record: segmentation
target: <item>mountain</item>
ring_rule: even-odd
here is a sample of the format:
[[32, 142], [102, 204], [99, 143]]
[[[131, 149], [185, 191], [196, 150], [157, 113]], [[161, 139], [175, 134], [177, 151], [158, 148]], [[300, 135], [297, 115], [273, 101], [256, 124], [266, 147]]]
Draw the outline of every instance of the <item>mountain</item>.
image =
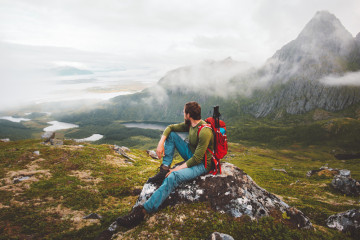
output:
[[359, 36], [355, 38], [350, 34], [333, 14], [325, 11], [321, 11], [316, 13], [314, 17], [305, 27], [301, 32], [296, 39], [287, 44], [275, 53], [258, 72], [258, 78], [267, 80], [267, 90], [261, 92], [261, 97], [249, 109], [251, 113], [258, 117], [267, 115], [275, 111], [284, 110], [288, 113], [293, 114], [304, 113], [317, 108], [320, 108], [331, 111], [341, 110], [354, 104], [360, 102], [360, 87], [350, 87], [328, 86], [320, 82], [321, 78], [331, 75], [338, 76], [342, 76], [347, 72], [360, 70], [360, 57]]
[[159, 80], [158, 85], [167, 90], [174, 92], [178, 92], [186, 94], [191, 93], [207, 92], [207, 95], [226, 97], [229, 91], [229, 83], [231, 79], [240, 74], [242, 74], [250, 70], [251, 66], [249, 63], [236, 61], [229, 57], [221, 61], [208, 60], [198, 64], [179, 68], [169, 72]]
[[345, 82], [339, 85], [329, 85], [325, 80], [329, 77], [340, 80], [348, 74], [355, 74], [355, 80], [360, 67], [360, 34], [354, 38], [334, 15], [326, 11], [319, 11], [313, 17], [296, 38], [281, 48], [261, 67], [256, 69], [243, 62], [237, 62], [230, 58], [219, 61], [208, 61], [195, 65], [183, 67], [170, 71], [153, 86], [135, 94], [113, 98], [108, 105], [79, 116], [69, 116], [62, 119], [73, 122], [86, 121], [141, 120], [164, 121], [182, 121], [182, 109], [185, 102], [192, 101], [198, 101], [204, 109], [204, 116], [208, 116], [212, 106], [216, 104], [221, 106], [223, 115], [232, 120], [238, 120], [248, 115], [256, 117], [279, 117], [285, 114], [303, 114], [313, 110], [320, 109], [327, 111], [336, 111], [343, 110], [360, 103], [360, 86], [349, 85]]

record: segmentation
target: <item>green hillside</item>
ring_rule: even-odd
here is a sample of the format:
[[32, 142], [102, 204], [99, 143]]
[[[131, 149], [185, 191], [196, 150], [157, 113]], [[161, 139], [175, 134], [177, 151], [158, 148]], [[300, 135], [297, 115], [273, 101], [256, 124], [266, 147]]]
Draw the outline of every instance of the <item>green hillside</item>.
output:
[[[128, 212], [136, 201], [138, 192], [149, 177], [154, 174], [160, 162], [149, 158], [144, 150], [132, 149], [129, 154], [135, 161], [132, 165], [112, 150], [112, 145], [95, 145], [85, 143], [81, 146], [71, 141], [66, 141], [64, 146], [48, 146], [41, 144], [41, 140], [24, 140], [0, 144], [0, 239], [92, 239], [119, 216]], [[131, 230], [121, 229], [114, 239], [203, 239], [215, 231], [231, 234], [235, 239], [355, 239], [356, 237], [327, 228], [324, 221], [330, 215], [360, 206], [357, 198], [343, 195], [330, 188], [332, 177], [327, 175], [306, 177], [307, 171], [317, 169], [326, 164], [331, 168], [349, 169], [353, 178], [360, 179], [360, 170], [359, 159], [342, 161], [334, 159], [332, 148], [325, 146], [312, 146], [304, 147], [296, 144], [275, 149], [264, 146], [248, 145], [248, 142], [230, 143], [230, 151], [225, 160], [236, 165], [250, 175], [258, 185], [277, 195], [290, 205], [300, 209], [312, 222], [317, 231], [308, 231], [293, 229], [286, 225], [286, 216], [266, 217], [257, 222], [245, 217], [238, 219], [213, 211], [207, 203], [184, 204], [166, 208], [151, 216], [139, 226]], [[100, 220], [83, 219], [82, 217], [94, 212], [104, 217]], [[31, 176], [26, 180], [14, 183], [14, 179], [20, 176]], [[284, 168], [288, 174], [272, 170], [272, 168]], [[33, 152], [39, 150], [40, 156]], [[181, 161], [177, 156], [176, 161]]]

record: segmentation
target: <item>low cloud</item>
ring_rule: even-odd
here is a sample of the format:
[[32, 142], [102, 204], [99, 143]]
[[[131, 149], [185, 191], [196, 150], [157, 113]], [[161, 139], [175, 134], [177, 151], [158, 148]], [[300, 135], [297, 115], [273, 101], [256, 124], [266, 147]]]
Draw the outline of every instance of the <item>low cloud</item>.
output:
[[326, 85], [335, 86], [360, 86], [360, 71], [356, 71], [358, 72], [351, 72], [346, 74], [342, 76], [331, 75], [321, 79], [320, 82]]

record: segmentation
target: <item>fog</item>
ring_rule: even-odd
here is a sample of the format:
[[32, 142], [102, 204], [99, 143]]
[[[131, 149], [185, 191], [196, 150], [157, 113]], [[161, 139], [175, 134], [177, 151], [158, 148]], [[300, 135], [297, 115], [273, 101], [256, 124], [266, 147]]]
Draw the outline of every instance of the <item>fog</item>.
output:
[[[2, 0], [0, 11], [0, 82], [0, 111], [32, 103], [44, 103], [60, 101], [75, 101], [86, 99], [82, 104], [92, 99], [102, 101], [118, 95], [136, 92], [153, 85], [172, 70], [184, 66], [195, 66], [190, 69], [191, 74], [184, 73], [175, 87], [190, 76], [192, 82], [198, 81], [201, 71], [211, 72], [206, 78], [218, 81], [216, 94], [222, 96], [229, 93], [222, 90], [222, 86], [241, 74], [248, 65], [256, 67], [262, 66], [268, 58], [284, 45], [297, 37], [300, 32], [317, 11], [325, 9], [336, 15], [354, 37], [358, 32], [358, 21], [360, 17], [359, 1], [320, 0], [290, 1], [243, 0], [210, 1], [198, 0], [185, 3], [179, 0], [169, 1], [151, 0], [147, 1], [109, 0], [106, 4], [91, 0], [70, 1]], [[211, 71], [211, 64], [203, 65], [212, 61], [219, 62], [231, 56], [234, 61], [241, 63], [225, 72], [219, 67]], [[242, 90], [244, 94], [251, 94], [253, 87], [266, 86], [267, 76], [255, 82], [250, 78]], [[76, 68], [78, 73], [59, 76], [59, 68]], [[154, 96], [156, 101], [166, 101], [166, 96], [161, 94], [162, 98]], [[90, 74], [77, 74], [87, 70]]]
[[320, 82], [321, 82], [327, 85], [334, 86], [360, 86], [360, 71], [356, 72], [351, 72], [346, 74], [342, 76], [331, 75], [321, 79]]

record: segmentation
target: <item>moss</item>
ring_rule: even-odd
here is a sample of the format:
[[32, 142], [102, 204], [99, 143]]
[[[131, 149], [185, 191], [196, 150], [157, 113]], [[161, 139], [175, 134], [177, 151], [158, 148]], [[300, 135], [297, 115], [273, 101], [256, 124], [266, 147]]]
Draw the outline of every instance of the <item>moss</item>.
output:
[[[16, 194], [4, 190], [0, 191], [0, 203], [11, 207], [0, 209], [0, 227], [0, 239], [92, 239], [99, 233], [106, 228], [119, 216], [129, 212], [137, 197], [132, 190], [141, 188], [148, 178], [154, 174], [160, 162], [150, 158], [144, 150], [131, 149], [131, 156], [135, 159], [135, 163], [118, 166], [108, 163], [107, 155], [122, 159], [109, 145], [98, 145], [83, 143], [84, 147], [77, 147], [75, 142], [66, 141], [64, 146], [57, 147], [41, 145], [38, 139], [7, 143], [0, 143], [0, 161], [2, 178], [7, 176], [8, 171], [20, 170], [25, 168], [39, 157], [45, 160], [37, 162], [41, 169], [48, 169], [52, 176], [40, 178]], [[318, 231], [303, 231], [292, 228], [286, 224], [287, 216], [267, 217], [253, 222], [246, 216], [236, 219], [224, 214], [213, 211], [207, 203], [185, 204], [164, 208], [133, 230], [120, 229], [123, 238], [132, 239], [137, 238], [180, 239], [203, 239], [215, 231], [231, 234], [235, 239], [350, 239], [355, 237], [326, 228], [325, 219], [332, 214], [358, 207], [358, 198], [342, 195], [330, 187], [331, 177], [306, 177], [307, 171], [319, 168], [327, 163], [329, 167], [350, 170], [354, 178], [360, 175], [360, 167], [355, 160], [338, 161], [332, 155], [334, 148], [328, 146], [292, 144], [288, 147], [275, 148], [264, 145], [251, 145], [247, 142], [229, 143], [229, 153], [226, 160], [236, 165], [250, 175], [258, 185], [283, 198], [285, 202], [303, 211], [317, 227]], [[70, 219], [64, 219], [56, 213], [46, 213], [44, 209], [57, 207], [59, 204], [74, 211], [82, 211], [87, 214], [94, 212], [104, 216], [99, 225], [95, 224], [74, 230]], [[74, 175], [74, 171], [89, 171], [88, 179], [82, 179]], [[271, 170], [274, 168], [284, 168], [288, 174]], [[36, 150], [40, 150], [40, 156], [35, 156], [31, 153]], [[178, 162], [182, 160], [177, 153], [174, 161]], [[103, 180], [95, 183], [94, 178]], [[17, 187], [26, 186], [17, 183]], [[5, 179], [0, 182], [5, 186]]]

